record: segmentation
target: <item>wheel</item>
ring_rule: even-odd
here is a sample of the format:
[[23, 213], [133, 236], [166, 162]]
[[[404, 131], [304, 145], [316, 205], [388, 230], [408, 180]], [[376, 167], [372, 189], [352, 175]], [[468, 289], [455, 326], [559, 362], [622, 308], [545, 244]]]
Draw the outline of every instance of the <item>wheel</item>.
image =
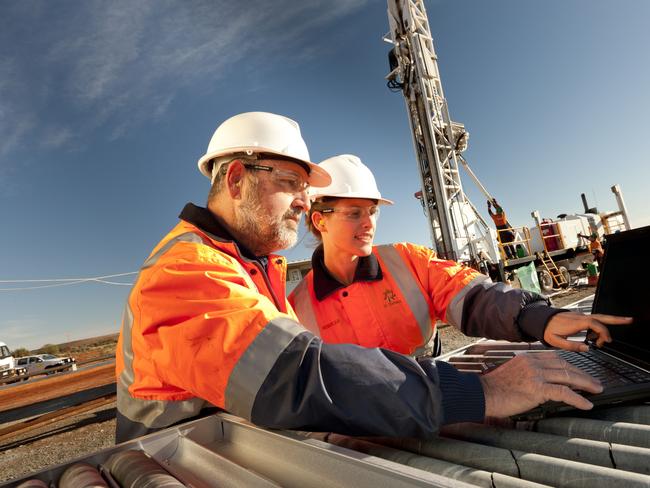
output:
[[561, 275], [566, 283], [565, 285], [562, 285], [562, 288], [567, 288], [570, 286], [571, 282], [571, 277], [570, 273], [566, 267], [562, 266], [561, 265], [558, 269], [558, 270]]
[[544, 292], [548, 292], [552, 291], [553, 287], [553, 279], [551, 275], [548, 271], [544, 269], [538, 272], [538, 278], [541, 290]]

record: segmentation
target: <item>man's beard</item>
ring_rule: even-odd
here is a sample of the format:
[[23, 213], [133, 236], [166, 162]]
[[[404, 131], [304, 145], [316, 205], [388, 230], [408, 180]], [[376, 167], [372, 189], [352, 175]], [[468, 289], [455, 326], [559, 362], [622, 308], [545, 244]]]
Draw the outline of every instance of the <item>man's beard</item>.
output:
[[298, 216], [303, 212], [297, 209], [290, 209], [279, 219], [272, 221], [270, 216], [265, 211], [261, 204], [257, 188], [251, 187], [249, 197], [239, 208], [236, 217], [236, 224], [238, 231], [245, 238], [247, 247], [257, 255], [261, 256], [294, 246], [297, 241], [297, 230], [289, 227], [289, 219]]

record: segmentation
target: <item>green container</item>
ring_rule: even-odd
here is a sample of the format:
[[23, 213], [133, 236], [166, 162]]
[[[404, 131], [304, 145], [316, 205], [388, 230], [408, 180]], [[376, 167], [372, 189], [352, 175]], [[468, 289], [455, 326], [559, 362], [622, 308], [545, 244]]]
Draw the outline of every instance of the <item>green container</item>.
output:
[[597, 276], [598, 274], [598, 266], [596, 262], [592, 262], [587, 264], [587, 275], [590, 276]]
[[514, 271], [519, 281], [521, 289], [532, 291], [539, 294], [542, 292], [540, 287], [534, 262], [530, 262], [528, 265], [519, 267]]

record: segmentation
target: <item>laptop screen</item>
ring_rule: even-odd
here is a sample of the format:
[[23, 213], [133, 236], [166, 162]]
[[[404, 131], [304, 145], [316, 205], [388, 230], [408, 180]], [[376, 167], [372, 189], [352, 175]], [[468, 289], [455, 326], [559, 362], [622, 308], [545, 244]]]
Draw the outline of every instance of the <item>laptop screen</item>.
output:
[[635, 322], [631, 325], [609, 327], [613, 341], [601, 348], [607, 352], [646, 369], [650, 369], [650, 226], [608, 235], [604, 261], [593, 306], [592, 313], [599, 313], [633, 317]]

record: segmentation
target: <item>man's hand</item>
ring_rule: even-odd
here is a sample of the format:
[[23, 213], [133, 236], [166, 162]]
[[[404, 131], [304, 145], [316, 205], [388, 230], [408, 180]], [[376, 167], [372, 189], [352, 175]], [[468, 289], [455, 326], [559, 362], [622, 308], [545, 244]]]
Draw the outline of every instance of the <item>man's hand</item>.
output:
[[558, 348], [575, 351], [587, 351], [589, 347], [585, 344], [580, 342], [567, 340], [567, 338], [586, 330], [592, 330], [597, 336], [596, 344], [599, 348], [606, 342], [610, 342], [612, 340], [606, 325], [624, 325], [632, 323], [633, 318], [599, 314], [585, 315], [585, 314], [573, 312], [562, 312], [552, 316], [548, 323], [544, 332], [544, 341], [550, 345]]
[[602, 392], [602, 387], [598, 381], [563, 360], [553, 350], [536, 353], [528, 353], [519, 355], [480, 377], [483, 386], [486, 406], [485, 417], [506, 417], [527, 411], [547, 401], [560, 401], [584, 410], [592, 409], [593, 404], [571, 388], [593, 393]]

